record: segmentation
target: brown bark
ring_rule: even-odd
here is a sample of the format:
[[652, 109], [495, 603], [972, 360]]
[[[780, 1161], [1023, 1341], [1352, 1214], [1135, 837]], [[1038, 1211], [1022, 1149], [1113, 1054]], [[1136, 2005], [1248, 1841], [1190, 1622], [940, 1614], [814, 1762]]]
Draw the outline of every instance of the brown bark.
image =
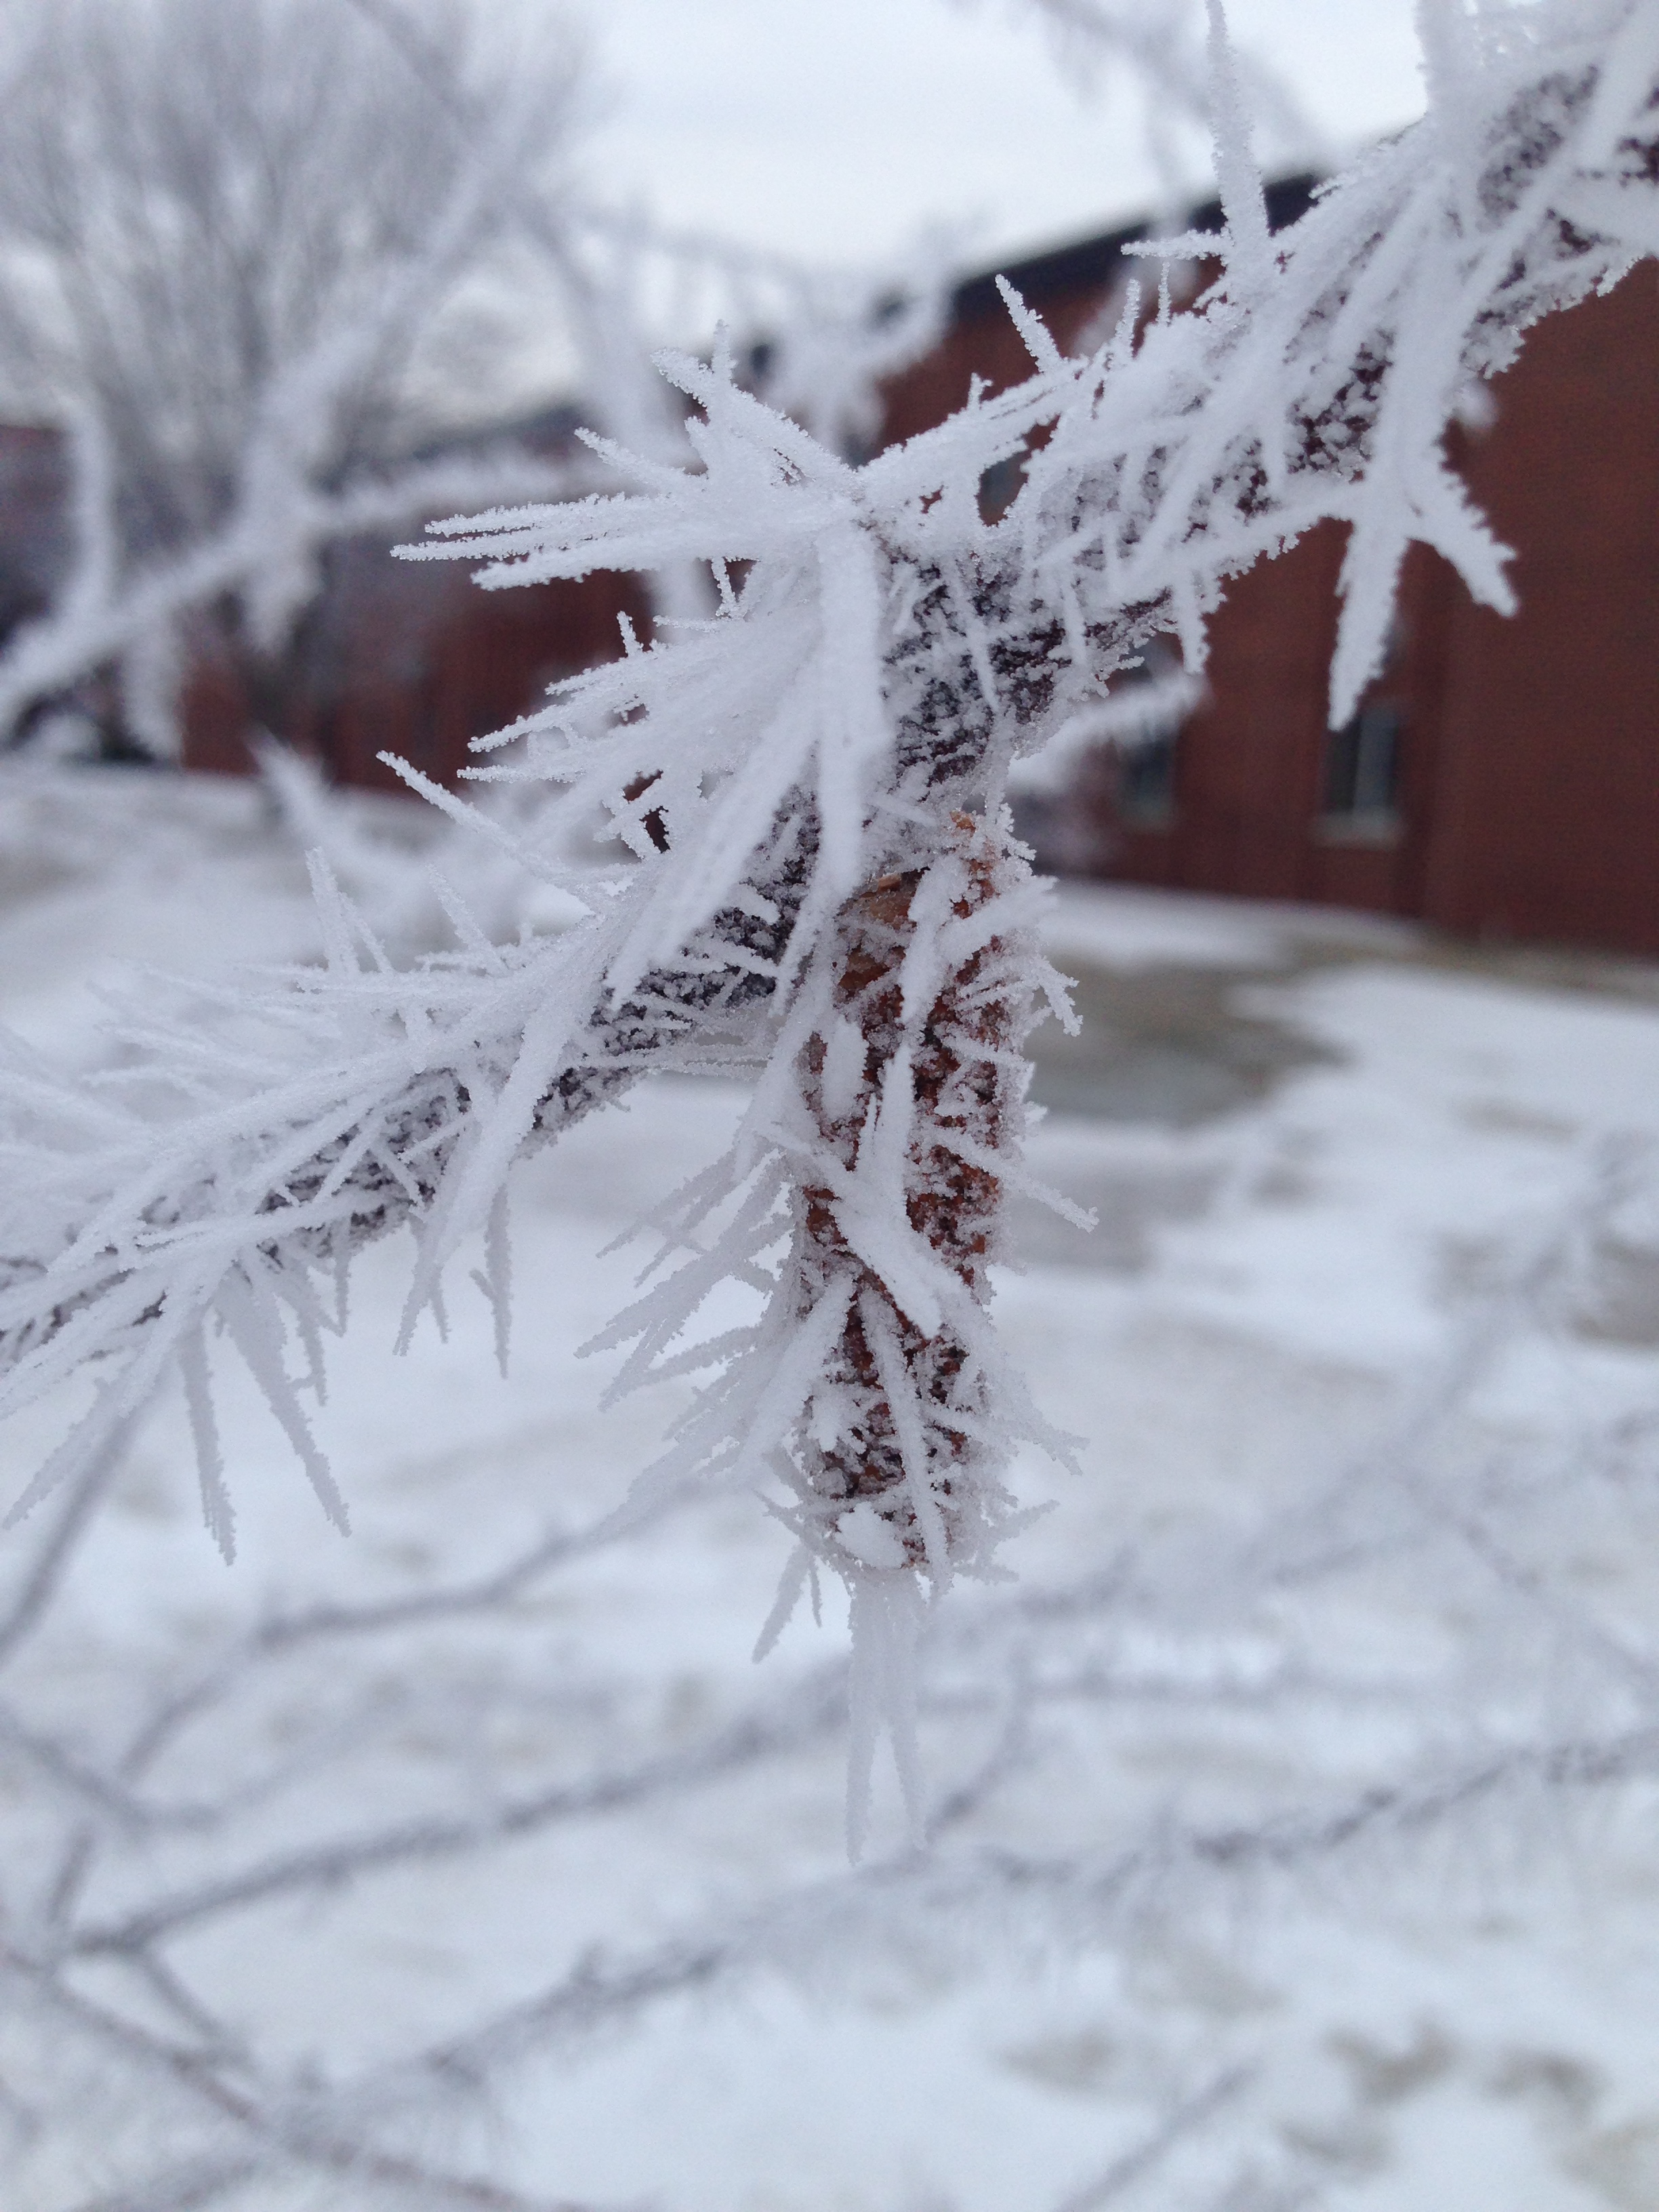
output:
[[[868, 1326], [871, 1299], [886, 1319], [926, 1422], [929, 1484], [944, 1520], [947, 1547], [957, 1533], [952, 1490], [974, 1452], [985, 1413], [982, 1379], [955, 1330], [927, 1337], [847, 1240], [830, 1188], [817, 1185], [799, 1194], [796, 1266], [806, 1296], [850, 1275], [856, 1286], [840, 1341], [825, 1370], [830, 1390], [848, 1395], [858, 1408], [831, 1446], [805, 1448], [807, 1481], [826, 1500], [870, 1501], [901, 1541], [908, 1565], [931, 1564], [907, 1485], [899, 1433]], [[1000, 1176], [951, 1149], [962, 1139], [983, 1157], [1000, 1155], [1010, 1142], [1022, 1091], [1013, 1054], [1026, 1026], [1025, 1009], [1003, 975], [1006, 947], [994, 938], [946, 977], [923, 1022], [910, 1032], [914, 1118], [905, 1166], [908, 1221], [981, 1306], [988, 1303], [988, 1263], [996, 1255], [1004, 1189]], [[826, 1039], [815, 1036], [805, 1053], [805, 1091], [827, 1141], [850, 1170], [906, 1033], [902, 1016], [903, 965], [915, 932], [914, 907], [926, 870], [887, 875], [857, 893], [841, 912], [837, 1008], [858, 1030], [863, 1060], [853, 1108], [836, 1115], [825, 1096]], [[986, 902], [1022, 864], [965, 815], [952, 817], [967, 881], [951, 911], [964, 920]]]

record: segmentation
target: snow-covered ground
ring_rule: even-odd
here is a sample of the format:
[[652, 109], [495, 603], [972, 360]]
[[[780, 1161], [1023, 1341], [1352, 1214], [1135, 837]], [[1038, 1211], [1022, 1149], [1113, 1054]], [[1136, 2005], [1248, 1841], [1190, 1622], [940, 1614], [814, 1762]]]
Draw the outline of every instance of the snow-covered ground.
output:
[[[514, 1370], [498, 1378], [485, 1308], [458, 1279], [448, 1338], [390, 1356], [407, 1258], [395, 1242], [367, 1255], [332, 1401], [319, 1418], [355, 1524], [337, 1537], [253, 1396], [224, 1378], [241, 1556], [228, 1571], [202, 1529], [180, 1407], [154, 1411], [40, 1613], [3, 1644], [52, 1523], [46, 1510], [9, 1534], [0, 1610], [0, 1826], [9, 2008], [0, 2026], [0, 2203], [14, 2207], [654, 2206], [665, 2212], [1654, 2212], [1659, 2166], [1659, 976], [1608, 963], [1481, 962], [1389, 924], [1127, 891], [1076, 890], [1060, 898], [1053, 939], [1092, 1027], [1045, 1050], [1035, 1172], [1102, 1213], [1092, 1238], [1030, 1206], [1000, 1317], [1049, 1419], [1082, 1438], [1080, 1479], [1033, 1460], [1017, 1583], [952, 1594], [933, 1633], [925, 1718], [935, 1840], [909, 1855], [891, 1802], [860, 1871], [842, 1851], [842, 1622], [799, 1618], [760, 1668], [749, 1662], [789, 1540], [748, 1494], [713, 1497], [615, 1535], [603, 1528], [674, 1410], [673, 1389], [600, 1409], [609, 1362], [574, 1350], [625, 1297], [641, 1255], [610, 1240], [718, 1147], [733, 1095], [678, 1082], [584, 1125], [519, 1181]], [[104, 775], [0, 790], [0, 1017], [61, 1061], [96, 1059], [94, 981], [123, 959], [199, 970], [313, 950], [302, 870], [250, 787]], [[14, 1492], [52, 1428], [49, 1408], [0, 1445]]]

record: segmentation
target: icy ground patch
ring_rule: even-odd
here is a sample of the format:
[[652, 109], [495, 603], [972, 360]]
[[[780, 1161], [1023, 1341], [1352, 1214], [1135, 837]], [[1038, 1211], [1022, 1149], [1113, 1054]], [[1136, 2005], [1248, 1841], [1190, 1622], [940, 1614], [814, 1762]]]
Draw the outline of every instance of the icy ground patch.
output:
[[[747, 1494], [709, 1498], [613, 1538], [601, 1526], [654, 1447], [671, 1396], [599, 1410], [606, 1368], [573, 1350], [625, 1297], [641, 1254], [599, 1249], [720, 1144], [733, 1096], [682, 1083], [586, 1124], [520, 1178], [514, 1370], [496, 1377], [488, 1314], [458, 1278], [448, 1340], [389, 1356], [407, 1265], [392, 1247], [368, 1255], [324, 1431], [356, 1524], [337, 1538], [258, 1407], [227, 1378], [242, 1558], [227, 1571], [202, 1530], [180, 1407], [152, 1415], [43, 1605], [0, 1651], [0, 1796], [7, 2009], [0, 2028], [0, 2167], [6, 2209], [646, 2206], [670, 2212], [1652, 2212], [1659, 2191], [1659, 981], [1611, 963], [1478, 963], [1385, 925], [1126, 891], [1062, 897], [1054, 944], [1095, 1024], [1082, 1045], [1045, 1051], [1035, 1171], [1102, 1213], [1092, 1239], [1027, 1208], [1028, 1272], [1005, 1280], [1000, 1318], [1048, 1417], [1085, 1438], [1081, 1482], [1033, 1462], [1020, 1486], [1054, 1508], [1018, 1542], [1018, 1583], [952, 1595], [933, 1636], [925, 1719], [936, 1840], [906, 1856], [894, 1802], [873, 1863], [850, 1875], [841, 1855], [842, 1628], [800, 1619], [761, 1669], [748, 1659], [788, 1541]], [[124, 957], [198, 969], [313, 948], [301, 870], [247, 787], [106, 777], [0, 805], [0, 1014], [59, 1059], [95, 1059], [89, 981]], [[52, 1525], [44, 1514], [5, 1538], [0, 1623], [13, 1623]], [[3, 1442], [14, 1490], [50, 1423]]]

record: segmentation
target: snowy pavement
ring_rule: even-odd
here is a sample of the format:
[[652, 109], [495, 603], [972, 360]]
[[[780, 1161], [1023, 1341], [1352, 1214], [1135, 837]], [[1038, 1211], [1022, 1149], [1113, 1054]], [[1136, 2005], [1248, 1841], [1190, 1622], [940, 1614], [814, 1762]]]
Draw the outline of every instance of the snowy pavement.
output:
[[[601, 1248], [718, 1148], [735, 1095], [684, 1082], [645, 1091], [520, 1173], [513, 1371], [496, 1376], [489, 1314], [458, 1275], [447, 1339], [390, 1355], [408, 1261], [397, 1241], [367, 1255], [322, 1431], [353, 1513], [348, 1540], [329, 1528], [252, 1393], [224, 1376], [240, 1558], [228, 1571], [201, 1528], [182, 1409], [169, 1399], [146, 1420], [54, 1597], [0, 1674], [0, 1829], [10, 2008], [0, 2021], [0, 2199], [9, 2212], [211, 2202], [240, 2212], [437, 2201], [398, 2190], [423, 2164], [477, 2182], [477, 2202], [711, 2212], [1654, 2212], [1659, 2166], [1659, 977], [1619, 963], [1468, 955], [1386, 923], [1123, 890], [1067, 890], [1052, 938], [1091, 1028], [1042, 1050], [1033, 1171], [1102, 1216], [1092, 1237], [1023, 1201], [1026, 1271], [1002, 1282], [999, 1316], [1047, 1417], [1081, 1439], [1079, 1476], [1032, 1459], [1018, 1486], [1044, 1513], [1012, 1546], [1018, 1582], [951, 1595], [933, 1631], [923, 1730], [937, 1815], [931, 1850], [906, 1854], [895, 1798], [878, 1797], [876, 1850], [855, 1875], [842, 1850], [842, 1620], [798, 1619], [763, 1667], [749, 1661], [789, 1542], [750, 1495], [709, 1497], [610, 1539], [599, 1526], [653, 1454], [681, 1386], [599, 1407], [611, 1360], [574, 1351], [626, 1297], [642, 1254]], [[0, 1017], [59, 1060], [94, 1061], [93, 981], [122, 958], [203, 969], [312, 951], [303, 872], [246, 787], [115, 778], [38, 788], [0, 822]], [[238, 2046], [222, 2080], [283, 2087], [291, 2137], [246, 2162], [195, 2062], [217, 2037]], [[53, 1430], [50, 1408], [0, 1443], [13, 1491]], [[7, 1536], [9, 1606], [49, 1525], [37, 1516]], [[329, 2162], [343, 2114], [380, 2163]]]

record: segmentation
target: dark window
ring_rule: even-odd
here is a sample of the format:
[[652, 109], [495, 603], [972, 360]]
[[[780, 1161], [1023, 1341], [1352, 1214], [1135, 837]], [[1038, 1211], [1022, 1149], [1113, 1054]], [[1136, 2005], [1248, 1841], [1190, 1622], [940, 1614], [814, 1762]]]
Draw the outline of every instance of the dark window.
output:
[[[1147, 713], [1142, 735], [1121, 738], [1116, 744], [1115, 805], [1119, 818], [1128, 827], [1157, 828], [1169, 826], [1175, 811], [1177, 743], [1185, 712]], [[1169, 641], [1156, 637], [1146, 646], [1137, 664], [1121, 670], [1113, 680], [1112, 696], [1128, 704], [1139, 689], [1177, 679], [1182, 664]]]
[[1401, 720], [1400, 710], [1391, 704], [1379, 703], [1364, 706], [1347, 724], [1328, 734], [1323, 811], [1328, 821], [1376, 821], [1392, 817], [1395, 812]]
[[1021, 452], [995, 463], [984, 471], [980, 480], [978, 497], [981, 518], [988, 526], [1000, 520], [1021, 489], [1026, 465], [1026, 455]]
[[1176, 737], [1172, 733], [1146, 739], [1125, 749], [1121, 757], [1117, 796], [1119, 813], [1127, 823], [1151, 826], [1167, 823], [1173, 813]]

